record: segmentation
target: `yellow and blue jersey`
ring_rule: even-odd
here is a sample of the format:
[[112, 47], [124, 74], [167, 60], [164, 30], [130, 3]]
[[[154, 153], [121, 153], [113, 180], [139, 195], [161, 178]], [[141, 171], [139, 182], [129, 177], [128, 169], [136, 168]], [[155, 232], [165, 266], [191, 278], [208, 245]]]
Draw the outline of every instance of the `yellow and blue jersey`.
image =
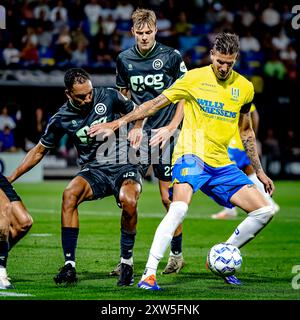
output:
[[191, 154], [195, 155], [212, 167], [220, 167], [233, 163], [229, 158], [227, 149], [232, 138], [237, 133], [240, 112], [242, 107], [251, 103], [254, 95], [253, 84], [234, 70], [226, 81], [218, 80], [213, 71], [211, 65], [201, 68], [197, 68], [187, 72], [183, 77], [179, 79], [169, 88], [162, 92], [171, 102], [175, 103], [182, 99], [185, 99], [184, 112], [185, 116], [184, 118], [181, 132], [174, 150], [172, 162], [173, 164], [185, 154]]

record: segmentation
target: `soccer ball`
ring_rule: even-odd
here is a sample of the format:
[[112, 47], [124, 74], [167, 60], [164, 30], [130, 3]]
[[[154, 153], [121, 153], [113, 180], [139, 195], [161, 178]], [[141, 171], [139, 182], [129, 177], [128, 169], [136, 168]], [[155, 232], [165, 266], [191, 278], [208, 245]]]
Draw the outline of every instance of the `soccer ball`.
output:
[[242, 264], [242, 257], [240, 251], [237, 247], [232, 245], [228, 243], [220, 243], [213, 246], [209, 251], [207, 256], [207, 260], [209, 268], [212, 272], [220, 276], [224, 276], [224, 277], [232, 275], [238, 270], [239, 270]]

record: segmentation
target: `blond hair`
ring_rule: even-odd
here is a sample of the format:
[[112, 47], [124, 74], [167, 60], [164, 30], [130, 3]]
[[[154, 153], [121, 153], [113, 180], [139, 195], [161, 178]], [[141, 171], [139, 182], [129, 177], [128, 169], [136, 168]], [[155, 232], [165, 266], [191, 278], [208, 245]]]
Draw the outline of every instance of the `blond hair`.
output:
[[145, 24], [149, 27], [152, 26], [156, 26], [156, 16], [154, 12], [154, 11], [147, 9], [143, 9], [137, 8], [132, 14], [133, 27], [137, 29], [142, 29]]

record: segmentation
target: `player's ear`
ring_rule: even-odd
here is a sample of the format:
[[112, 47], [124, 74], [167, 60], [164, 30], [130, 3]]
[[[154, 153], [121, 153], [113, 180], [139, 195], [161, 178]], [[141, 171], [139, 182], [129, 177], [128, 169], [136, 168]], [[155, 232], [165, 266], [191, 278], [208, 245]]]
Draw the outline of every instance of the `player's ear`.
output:
[[131, 30], [132, 35], [134, 36], [135, 35], [134, 31], [134, 27], [132, 27]]
[[214, 54], [213, 50], [211, 48], [210, 53], [210, 58], [212, 61], [212, 58]]
[[69, 92], [68, 88], [67, 90], [66, 88], [65, 93], [69, 100], [70, 99], [71, 99]]

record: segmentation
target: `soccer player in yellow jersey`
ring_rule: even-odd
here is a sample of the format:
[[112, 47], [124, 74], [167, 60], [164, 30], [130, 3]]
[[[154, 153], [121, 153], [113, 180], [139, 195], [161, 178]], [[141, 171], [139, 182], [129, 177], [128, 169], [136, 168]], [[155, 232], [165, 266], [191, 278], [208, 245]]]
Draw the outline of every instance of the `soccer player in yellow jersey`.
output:
[[[144, 103], [125, 116], [108, 124], [96, 125], [90, 128], [89, 134], [93, 136], [100, 134], [109, 135], [123, 124], [150, 116], [160, 109], [170, 103], [185, 99], [183, 126], [173, 154], [172, 186], [170, 190], [172, 201], [168, 212], [159, 225], [156, 231], [144, 273], [137, 287], [150, 290], [160, 290], [156, 280], [156, 273], [158, 265], [166, 250], [178, 225], [183, 222], [193, 195], [199, 189], [221, 205], [228, 207], [238, 206], [247, 213], [247, 217], [238, 226], [226, 242], [236, 246], [240, 248], [255, 237], [269, 222], [274, 214], [273, 209], [251, 181], [229, 158], [227, 150], [230, 141], [238, 129], [239, 130], [243, 144], [257, 177], [264, 185], [266, 191], [271, 195], [275, 189], [272, 180], [267, 177], [262, 168], [257, 152], [255, 135], [251, 126], [249, 110], [254, 96], [253, 84], [232, 69], [239, 54], [239, 40], [237, 35], [229, 33], [221, 33], [216, 36], [210, 55], [212, 61], [211, 65], [189, 71], [169, 88], [165, 90], [157, 97]], [[225, 282], [231, 284], [242, 284], [234, 275], [224, 278]]]
[[[239, 131], [237, 131], [235, 135], [231, 140], [228, 149], [229, 158], [241, 169], [263, 194], [269, 203], [273, 206], [275, 213], [279, 211], [280, 208], [278, 204], [271, 198], [269, 194], [265, 192], [263, 184], [259, 181], [254, 171], [250, 161], [244, 149], [243, 144], [240, 137]], [[211, 216], [214, 219], [219, 219], [224, 220], [231, 219], [237, 216], [238, 214], [236, 207], [230, 208], [224, 207], [221, 211]], [[257, 134], [259, 123], [259, 115], [256, 108], [253, 102], [250, 109], [251, 120], [252, 126], [255, 134]]]

